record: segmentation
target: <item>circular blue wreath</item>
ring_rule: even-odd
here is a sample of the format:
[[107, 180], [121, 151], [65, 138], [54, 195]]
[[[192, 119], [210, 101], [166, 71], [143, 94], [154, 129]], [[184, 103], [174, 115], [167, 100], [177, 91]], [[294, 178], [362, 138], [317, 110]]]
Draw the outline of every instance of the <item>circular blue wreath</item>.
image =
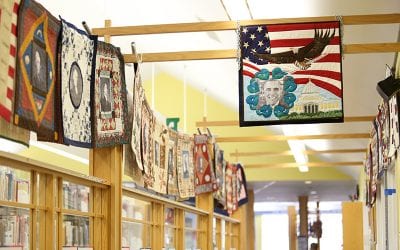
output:
[[[273, 114], [278, 118], [288, 114], [290, 109], [294, 106], [294, 102], [296, 101], [296, 96], [292, 92], [296, 90], [297, 86], [295, 82], [293, 77], [287, 75], [288, 73], [283, 71], [280, 67], [277, 67], [272, 70], [270, 79], [270, 74], [269, 70], [264, 68], [257, 72], [253, 78], [251, 79], [247, 89], [251, 95], [246, 97], [246, 102], [249, 106], [251, 110], [255, 110], [257, 115], [262, 116], [268, 118]], [[281, 103], [273, 107], [270, 105], [264, 105], [258, 108], [260, 87], [258, 83], [258, 79], [262, 80], [276, 80], [283, 79], [283, 88], [284, 94]]]

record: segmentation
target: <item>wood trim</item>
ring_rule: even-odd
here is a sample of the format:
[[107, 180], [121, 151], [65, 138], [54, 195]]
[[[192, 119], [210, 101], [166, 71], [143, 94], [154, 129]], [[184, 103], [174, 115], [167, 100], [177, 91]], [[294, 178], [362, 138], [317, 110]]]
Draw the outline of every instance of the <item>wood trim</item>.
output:
[[102, 218], [105, 217], [101, 214], [97, 214], [90, 212], [84, 212], [76, 210], [68, 209], [66, 209], [62, 208], [61, 211], [62, 214], [65, 215], [69, 215], [85, 217], [93, 217]]
[[141, 224], [150, 225], [154, 225], [156, 224], [150, 221], [146, 221], [132, 218], [126, 217], [122, 217], [122, 223], [124, 222], [128, 222]]
[[102, 188], [106, 188], [109, 186], [109, 182], [101, 178], [86, 175], [73, 171], [39, 161], [30, 159], [29, 158], [5, 152], [0, 152], [0, 161], [4, 165], [14, 168], [29, 171], [33, 169], [34, 170], [40, 173], [44, 173], [56, 176], [61, 177], [65, 180], [69, 180], [72, 182], [76, 181], [86, 183], [85, 185], [97, 186]]
[[[125, 26], [102, 28], [92, 28], [92, 35], [104, 36], [106, 35], [115, 36], [134, 35], [157, 34], [190, 32], [224, 31], [223, 30], [237, 30], [237, 21], [216, 21], [214, 22], [203, 22], [187, 23], [167, 24], [153, 25], [131, 26]], [[346, 25], [381, 24], [399, 23], [400, 18], [400, 14], [396, 13], [391, 14], [356, 15], [342, 16], [343, 24]], [[324, 16], [320, 17], [313, 17], [291, 18], [272, 19], [244, 20], [240, 21], [240, 25], [272, 24], [285, 23], [313, 22], [326, 21], [333, 21], [337, 20], [337, 16]]]
[[350, 44], [344, 45], [343, 53], [347, 54], [351, 54], [368, 53], [380, 53], [395, 52], [399, 52], [400, 50], [400, 44], [399, 42], [396, 42], [392, 43], [377, 43], [357, 44]]
[[370, 138], [370, 133], [350, 133], [348, 134], [332, 134], [310, 135], [299, 135], [295, 136], [273, 135], [258, 136], [238, 137], [217, 137], [215, 141], [220, 143], [224, 142], [261, 142], [265, 141], [269, 142], [274, 141], [299, 140], [303, 140], [326, 139], [366, 139]]
[[[203, 127], [222, 126], [239, 126], [239, 121], [235, 120], [215, 121], [208, 121], [203, 119], [203, 121], [199, 121], [195, 123], [195, 126], [198, 127]], [[344, 122], [371, 122], [376, 117], [374, 116], [351, 116], [347, 117], [344, 117]]]
[[[227, 49], [225, 50], [213, 50], [191, 51], [164, 52], [154, 53], [148, 53], [140, 54], [142, 62], [156, 62], [173, 61], [196, 60], [201, 60], [224, 59], [232, 59], [237, 58], [237, 53], [235, 49]], [[125, 63], [132, 63], [137, 62], [136, 56], [132, 54], [123, 54]]]
[[[229, 59], [233, 59], [237, 58], [237, 50], [233, 49], [227, 49], [223, 50], [213, 50], [191, 51], [162, 52], [154, 53], [148, 53], [140, 54], [142, 62], [155, 62], [174, 61], [197, 60]], [[400, 42], [395, 42], [391, 43], [351, 44], [343, 45], [343, 52], [346, 54], [371, 53], [400, 52]], [[125, 63], [132, 63], [137, 62], [136, 56], [132, 54], [123, 54]]]
[[234, 218], [223, 215], [216, 213], [214, 213], [214, 217], [218, 219], [223, 220], [234, 223], [240, 223], [240, 221]]
[[137, 189], [133, 189], [124, 187], [122, 188], [123, 192], [123, 193], [130, 194], [135, 194], [144, 197], [153, 201], [155, 200], [158, 202], [162, 202], [169, 205], [173, 207], [182, 209], [186, 211], [195, 213], [201, 215], [206, 215], [209, 213], [204, 210], [194, 207], [184, 204], [180, 202], [174, 201], [152, 194]]
[[245, 169], [252, 168], [296, 168], [302, 165], [306, 165], [309, 167], [325, 167], [352, 166], [356, 167], [361, 166], [365, 164], [361, 161], [359, 162], [309, 162], [305, 164], [301, 164], [293, 162], [294, 163], [274, 163], [248, 164], [244, 164]]
[[35, 207], [36, 206], [30, 203], [21, 203], [10, 201], [0, 200], [0, 206], [10, 207], [19, 208], [30, 209], [34, 209]]
[[[279, 152], [275, 151], [255, 152], [239, 152], [231, 153], [230, 156], [233, 157], [243, 157], [264, 156], [270, 156], [268, 157], [275, 156], [290, 156], [294, 153], [290, 150], [286, 151], [281, 151]], [[358, 153], [365, 153], [367, 149], [366, 148], [363, 148], [359, 149], [348, 149], [328, 150], [319, 150], [321, 151], [315, 150], [306, 150], [301, 153], [309, 155], [324, 154], [331, 154]]]

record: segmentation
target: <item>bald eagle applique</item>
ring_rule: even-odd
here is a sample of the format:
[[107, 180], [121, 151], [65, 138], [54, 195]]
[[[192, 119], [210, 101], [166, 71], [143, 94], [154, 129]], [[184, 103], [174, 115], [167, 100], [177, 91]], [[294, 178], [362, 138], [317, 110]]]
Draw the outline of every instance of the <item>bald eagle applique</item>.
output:
[[293, 63], [299, 68], [303, 70], [308, 69], [317, 57], [321, 56], [322, 53], [326, 46], [330, 43], [331, 39], [335, 36], [335, 28], [333, 31], [329, 30], [324, 31], [315, 29], [313, 41], [305, 46], [295, 49], [287, 51], [271, 54], [267, 53], [263, 53], [251, 52], [260, 59], [266, 60], [270, 63], [278, 64], [285, 63]]

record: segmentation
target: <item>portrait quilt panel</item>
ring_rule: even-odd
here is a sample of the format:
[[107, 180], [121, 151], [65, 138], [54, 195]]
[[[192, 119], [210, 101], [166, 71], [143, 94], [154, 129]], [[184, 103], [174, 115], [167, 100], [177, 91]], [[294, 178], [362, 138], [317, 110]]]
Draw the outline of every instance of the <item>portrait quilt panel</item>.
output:
[[54, 17], [41, 5], [32, 0], [25, 0], [21, 2], [18, 24], [18, 41], [16, 91], [14, 106], [14, 121], [16, 125], [36, 132], [39, 139], [47, 141], [58, 141], [59, 131], [59, 120], [55, 118], [58, 113], [59, 102], [55, 102], [58, 97], [56, 84], [60, 84], [57, 78], [57, 44], [60, 31], [60, 21]]
[[16, 0], [12, 1], [8, 0], [9, 1], [0, 1], [0, 59], [0, 68], [2, 69], [0, 72], [0, 119], [3, 119], [7, 122], [11, 122], [12, 118], [12, 106], [14, 99], [14, 88], [16, 65], [17, 41], [17, 18], [20, 1]]
[[178, 184], [177, 171], [177, 145], [178, 133], [172, 129], [168, 129], [168, 135], [166, 147], [166, 152], [167, 156], [165, 157], [166, 163], [167, 168], [168, 166], [168, 182], [167, 191], [168, 195], [179, 196]]
[[247, 203], [248, 201], [247, 183], [246, 181], [245, 172], [243, 167], [241, 164], [237, 164], [237, 173], [236, 171], [237, 179], [237, 194], [238, 194], [237, 198], [238, 202], [238, 206], [240, 206]]
[[225, 180], [226, 190], [226, 208], [227, 212], [231, 215], [237, 208], [237, 190], [236, 186], [237, 186], [236, 182], [237, 180], [236, 173], [237, 167], [233, 164], [227, 163], [226, 170]]
[[141, 145], [142, 111], [142, 106], [144, 98], [144, 90], [142, 86], [140, 71], [140, 65], [137, 65], [134, 81], [133, 92], [133, 101], [134, 105], [133, 112], [133, 116], [131, 146], [133, 151], [136, 156], [136, 160], [138, 167], [142, 170], [144, 170], [143, 166], [142, 155]]
[[95, 58], [97, 37], [87, 35], [84, 31], [78, 29], [73, 25], [63, 20], [62, 21], [61, 54], [61, 87], [62, 115], [64, 142], [66, 144], [83, 147], [92, 147], [91, 106], [91, 96], [94, 78], [94, 67], [93, 63]]
[[98, 40], [97, 45], [95, 73], [94, 106], [93, 124], [94, 126], [94, 147], [106, 147], [128, 143], [131, 138], [131, 134], [132, 130], [127, 120], [127, 95], [125, 79], [124, 60], [119, 48], [107, 43]]
[[389, 115], [390, 119], [389, 124], [389, 142], [390, 146], [389, 151], [389, 157], [393, 157], [395, 154], [400, 144], [399, 123], [398, 109], [399, 105], [399, 99], [398, 94], [394, 94], [389, 100]]
[[218, 144], [214, 143], [214, 171], [215, 173], [217, 186], [218, 188], [213, 194], [214, 197], [222, 207], [226, 208], [226, 199], [225, 178], [225, 174], [226, 162], [224, 158], [224, 151], [220, 148]]
[[195, 196], [194, 187], [194, 177], [193, 154], [193, 138], [186, 134], [182, 134], [178, 133], [177, 152], [177, 164], [178, 184], [179, 194], [181, 199], [186, 199]]
[[240, 126], [249, 126], [302, 123], [343, 122], [343, 100], [341, 62], [341, 48], [340, 21], [327, 22], [260, 25], [240, 26], [241, 54], [239, 77], [239, 102]]
[[167, 127], [162, 123], [155, 118], [154, 126], [154, 130], [152, 139], [153, 147], [153, 152], [152, 163], [154, 174], [154, 184], [152, 189], [156, 192], [163, 194], [167, 194], [168, 171], [165, 158], [166, 158], [166, 146], [168, 134]]
[[141, 138], [142, 158], [142, 162], [144, 170], [144, 177], [145, 187], [150, 188], [148, 189], [153, 189], [154, 181], [154, 172], [152, 158], [153, 160], [153, 148], [152, 141], [154, 129], [153, 130], [154, 122], [155, 118], [145, 98], [143, 98], [142, 106], [141, 133]]
[[[132, 149], [131, 144], [127, 144], [123, 145], [123, 158], [124, 174], [132, 178], [132, 181], [137, 185], [144, 187], [144, 183], [142, 170], [138, 167], [137, 163], [136, 156]], [[127, 126], [131, 127], [132, 126], [133, 118], [133, 105], [134, 107], [133, 100], [133, 94], [129, 92], [127, 92], [128, 112], [128, 114], [127, 119], [130, 124]]]
[[212, 167], [212, 159], [209, 152], [208, 145], [208, 137], [205, 133], [201, 135], [194, 135], [194, 155], [195, 191], [196, 195], [203, 193], [211, 192], [217, 189], [215, 178]]

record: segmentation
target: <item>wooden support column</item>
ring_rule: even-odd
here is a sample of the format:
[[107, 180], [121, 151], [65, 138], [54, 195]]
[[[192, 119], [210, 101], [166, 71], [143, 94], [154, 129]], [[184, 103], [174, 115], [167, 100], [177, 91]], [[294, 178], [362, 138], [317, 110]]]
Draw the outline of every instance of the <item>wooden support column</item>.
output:
[[255, 223], [254, 204], [254, 191], [255, 190], [251, 189], [249, 190], [248, 191], [248, 195], [247, 214], [247, 221], [242, 220], [240, 221], [241, 225], [243, 224], [247, 224], [247, 235], [246, 237], [248, 242], [247, 243], [247, 248], [244, 249], [253, 250], [255, 249]]
[[200, 235], [204, 235], [204, 239], [202, 236], [198, 240], [198, 246], [196, 246], [200, 249], [207, 250], [212, 250], [213, 248], [212, 242], [213, 236], [213, 227], [212, 223], [213, 219], [214, 205], [213, 195], [210, 191], [210, 193], [201, 194], [197, 196], [196, 197], [196, 207], [200, 209], [204, 210], [209, 213], [208, 214], [205, 220], [201, 219], [200, 220], [199, 219], [200, 223], [199, 225], [203, 231], [205, 232]]
[[[110, 189], [101, 190], [101, 212], [104, 217], [100, 228], [95, 228], [97, 230], [101, 230], [101, 247], [96, 249], [109, 250], [107, 249], [114, 250], [121, 249], [121, 237], [122, 233], [121, 220], [121, 211], [122, 207], [121, 203], [122, 191], [122, 147], [120, 146], [109, 148], [101, 148], [90, 150], [90, 175], [102, 178], [110, 182]], [[100, 202], [98, 199], [94, 202], [96, 203]], [[99, 243], [95, 241], [94, 244], [98, 245]], [[94, 234], [99, 234], [96, 230]], [[98, 192], [95, 196], [98, 197]]]
[[246, 204], [241, 206], [240, 206], [237, 211], [234, 212], [232, 217], [240, 221], [239, 234], [239, 249], [243, 250], [246, 249], [247, 249], [248, 231], [247, 218], [247, 206], [250, 204]]
[[300, 223], [299, 227], [300, 229], [300, 233], [298, 239], [298, 249], [301, 250], [307, 250], [308, 248], [308, 205], [307, 207], [308, 200], [308, 196], [299, 196], [299, 211]]
[[54, 208], [56, 204], [55, 203], [55, 196], [56, 192], [54, 182], [55, 184], [55, 177], [51, 175], [46, 175], [45, 184], [46, 191], [45, 196], [46, 198], [45, 205], [47, 209], [45, 217], [46, 224], [45, 228], [46, 228], [44, 233], [46, 238], [45, 249], [52, 249], [54, 248], [54, 244], [55, 238], [54, 240], [55, 232], [54, 224], [55, 216], [55, 212]]
[[288, 206], [288, 210], [289, 230], [289, 250], [295, 250], [297, 249], [297, 245], [296, 240], [297, 242], [296, 231], [296, 225], [297, 227], [296, 218], [296, 210], [295, 206]]
[[307, 207], [308, 200], [308, 196], [300, 196], [299, 199], [299, 206], [300, 224], [300, 236], [303, 236], [308, 237], [308, 205]]
[[363, 250], [363, 202], [342, 202], [342, 211], [343, 233], [343, 250]]

